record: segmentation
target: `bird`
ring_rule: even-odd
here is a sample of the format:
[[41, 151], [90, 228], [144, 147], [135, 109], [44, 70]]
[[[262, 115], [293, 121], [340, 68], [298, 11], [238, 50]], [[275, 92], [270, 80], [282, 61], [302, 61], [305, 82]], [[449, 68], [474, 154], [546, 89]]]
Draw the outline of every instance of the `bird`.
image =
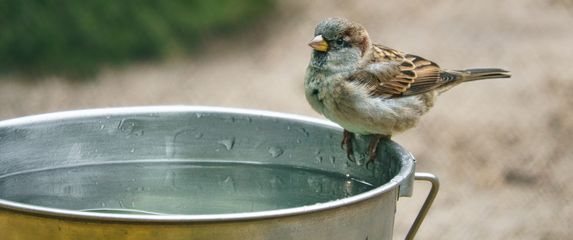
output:
[[478, 80], [498, 78], [511, 78], [511, 72], [498, 68], [473, 68], [461, 70], [450, 70], [442, 68], [434, 62], [423, 57], [396, 50], [380, 44], [373, 43], [366, 29], [361, 25], [344, 18], [329, 18], [320, 22], [315, 28], [314, 37], [308, 45], [312, 48], [311, 58], [305, 73], [304, 86], [306, 100], [313, 109], [328, 119], [338, 124], [344, 129], [341, 144], [349, 160], [354, 161], [352, 142], [356, 135], [371, 135], [368, 151], [369, 155], [368, 163], [373, 162], [377, 155], [377, 147], [382, 139], [389, 139], [393, 136], [416, 126], [420, 118], [433, 107], [437, 96], [461, 83]]

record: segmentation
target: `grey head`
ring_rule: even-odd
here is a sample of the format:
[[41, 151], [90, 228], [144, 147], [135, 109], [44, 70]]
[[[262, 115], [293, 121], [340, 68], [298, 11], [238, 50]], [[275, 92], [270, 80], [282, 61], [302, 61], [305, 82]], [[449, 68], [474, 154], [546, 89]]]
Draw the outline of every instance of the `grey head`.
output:
[[367, 31], [360, 25], [343, 18], [329, 18], [322, 21], [315, 27], [314, 38], [309, 44], [313, 49], [311, 64], [318, 66], [322, 66], [328, 61], [335, 65], [347, 64], [352, 63], [357, 63], [359, 60], [371, 46]]

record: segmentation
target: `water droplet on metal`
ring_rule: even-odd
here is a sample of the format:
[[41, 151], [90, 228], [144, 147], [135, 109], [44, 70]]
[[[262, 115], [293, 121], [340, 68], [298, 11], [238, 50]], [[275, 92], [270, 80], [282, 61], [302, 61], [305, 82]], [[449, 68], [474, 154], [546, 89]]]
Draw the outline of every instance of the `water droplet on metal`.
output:
[[309, 137], [310, 135], [308, 131], [304, 128], [299, 128], [299, 130], [305, 137]]
[[175, 137], [171, 138], [172, 137], [165, 137], [165, 154], [170, 157], [174, 156], [175, 150], [174, 145], [176, 144], [174, 143]]
[[286, 129], [289, 130], [291, 130], [291, 126], [289, 125], [287, 125]]
[[275, 158], [276, 158], [283, 154], [284, 151], [281, 148], [277, 147], [270, 147], [268, 151], [274, 159]]
[[103, 130], [105, 127], [105, 125], [101, 125], [100, 128], [100, 130]]
[[197, 139], [199, 139], [203, 137], [203, 133], [197, 133], [193, 136]]
[[321, 154], [321, 150], [320, 149], [316, 149], [314, 152], [314, 155], [320, 155]]
[[218, 143], [224, 146], [227, 150], [231, 150], [233, 147], [235, 142], [235, 138], [233, 137], [231, 138], [218, 141]]
[[136, 152], [135, 151], [135, 148], [131, 148], [130, 151], [132, 153]]
[[322, 156], [318, 156], [314, 158], [316, 159], [318, 163], [322, 163], [323, 161], [323, 157]]
[[274, 176], [269, 180], [271, 187], [271, 189], [276, 190], [281, 187], [284, 183], [284, 181], [280, 178], [276, 176]]
[[231, 124], [232, 123], [236, 122], [236, 118], [235, 117], [232, 117], [228, 118], [228, 120]]
[[235, 183], [232, 177], [230, 176], [229, 176], [222, 182], [222, 186], [225, 191], [232, 192], [234, 192], [236, 190], [235, 187]]
[[301, 142], [302, 144], [302, 140], [300, 139], [296, 139], [296, 143], [300, 144]]
[[136, 124], [136, 120], [137, 122], [139, 120], [129, 119], [122, 119], [119, 123], [117, 129], [122, 133], [126, 135], [129, 137], [133, 135], [136, 136], [142, 136], [144, 133], [143, 127]]
[[176, 183], [176, 173], [173, 171], [167, 171], [165, 174], [164, 178], [163, 180], [164, 184], [168, 184], [172, 187], [175, 187]]
[[203, 114], [201, 113], [195, 113], [195, 117], [198, 119], [203, 117]]
[[330, 156], [330, 160], [332, 164], [336, 164], [335, 163], [336, 160], [334, 156]]

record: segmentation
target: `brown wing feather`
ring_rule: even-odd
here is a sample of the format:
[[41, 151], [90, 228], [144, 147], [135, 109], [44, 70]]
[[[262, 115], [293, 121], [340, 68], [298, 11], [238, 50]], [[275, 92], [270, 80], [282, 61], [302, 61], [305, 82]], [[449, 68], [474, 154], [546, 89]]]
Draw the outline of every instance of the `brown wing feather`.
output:
[[372, 96], [389, 97], [394, 97], [409, 96], [423, 93], [434, 89], [445, 83], [440, 77], [440, 67], [435, 63], [419, 56], [409, 54], [405, 54], [396, 50], [380, 45], [373, 45], [373, 57], [369, 63], [394, 63], [396, 66], [395, 71], [387, 71], [379, 73], [374, 73], [366, 71], [359, 71], [351, 77], [351, 80], [365, 84]]

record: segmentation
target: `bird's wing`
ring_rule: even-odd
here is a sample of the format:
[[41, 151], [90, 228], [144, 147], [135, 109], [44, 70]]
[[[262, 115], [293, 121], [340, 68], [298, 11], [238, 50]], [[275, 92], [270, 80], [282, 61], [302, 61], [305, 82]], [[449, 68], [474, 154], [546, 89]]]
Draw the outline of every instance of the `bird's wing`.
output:
[[436, 88], [444, 84], [448, 80], [441, 77], [442, 72], [437, 64], [424, 58], [415, 55], [407, 54], [379, 45], [374, 45], [372, 59], [362, 68], [353, 75], [349, 77], [348, 81], [355, 81], [364, 85], [372, 96], [386, 97], [390, 98], [415, 95], [427, 92]]

